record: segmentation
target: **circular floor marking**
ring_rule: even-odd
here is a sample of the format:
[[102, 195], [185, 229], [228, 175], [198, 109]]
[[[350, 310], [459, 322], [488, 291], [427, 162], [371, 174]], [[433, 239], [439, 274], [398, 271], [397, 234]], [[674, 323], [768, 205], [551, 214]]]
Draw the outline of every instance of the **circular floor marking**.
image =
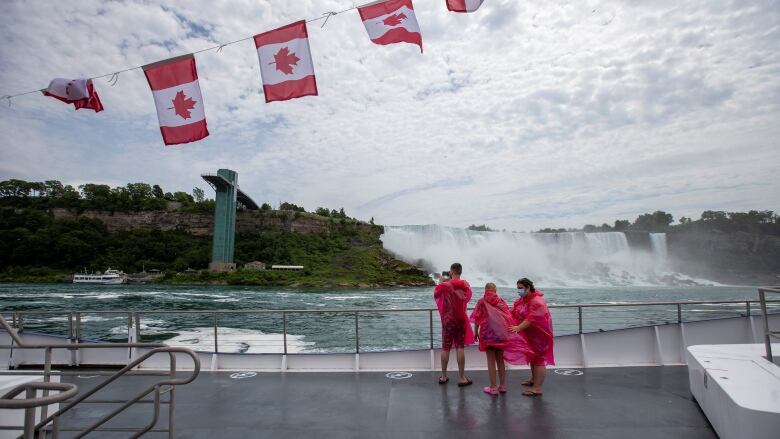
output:
[[556, 374], [566, 376], [578, 376], [583, 375], [583, 372], [579, 370], [571, 369], [555, 369], [554, 372]]
[[231, 380], [232, 379], [242, 379], [254, 377], [258, 374], [255, 372], [238, 372], [230, 375]]
[[387, 378], [400, 380], [401, 379], [406, 379], [410, 378], [414, 375], [413, 374], [408, 372], [391, 372], [386, 374]]

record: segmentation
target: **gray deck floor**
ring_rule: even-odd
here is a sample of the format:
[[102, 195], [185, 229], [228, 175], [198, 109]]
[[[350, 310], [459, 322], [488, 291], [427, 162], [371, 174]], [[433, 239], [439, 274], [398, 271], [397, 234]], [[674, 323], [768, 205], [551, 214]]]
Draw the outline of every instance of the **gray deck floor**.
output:
[[[436, 384], [437, 373], [419, 372], [407, 379], [389, 379], [382, 373], [260, 373], [252, 377], [234, 379], [226, 372], [202, 372], [195, 383], [179, 388], [176, 397], [176, 438], [483, 438], [527, 437], [540, 438], [717, 438], [716, 434], [690, 395], [686, 367], [585, 368], [580, 376], [564, 376], [549, 371], [544, 395], [536, 398], [522, 397], [520, 382], [526, 373], [509, 371], [509, 392], [495, 398], [481, 391], [487, 380], [486, 372], [472, 371], [469, 375], [475, 384], [460, 389], [455, 383], [455, 374], [448, 385]], [[127, 395], [158, 377], [136, 376], [125, 378], [98, 395], [102, 398]], [[108, 410], [106, 405], [91, 404], [75, 410], [65, 421], [71, 425], [86, 425]], [[139, 425], [150, 417], [151, 405], [136, 406], [113, 422], [115, 426]], [[86, 390], [101, 378], [66, 378]], [[128, 437], [127, 433], [121, 434], [98, 433], [87, 437]], [[167, 437], [161, 433], [153, 433], [145, 437]], [[167, 416], [162, 416], [161, 425], [167, 424]]]

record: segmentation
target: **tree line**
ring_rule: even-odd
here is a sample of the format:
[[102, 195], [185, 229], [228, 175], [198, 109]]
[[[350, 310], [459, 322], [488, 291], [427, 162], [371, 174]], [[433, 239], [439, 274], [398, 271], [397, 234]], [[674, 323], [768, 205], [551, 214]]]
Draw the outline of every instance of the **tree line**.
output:
[[[206, 197], [204, 189], [194, 187], [191, 193], [181, 191], [167, 192], [159, 185], [140, 182], [129, 183], [124, 186], [112, 187], [108, 185], [89, 183], [78, 186], [64, 185], [59, 180], [48, 180], [41, 182], [34, 182], [17, 179], [0, 181], [0, 207], [26, 207], [43, 209], [54, 208], [64, 208], [80, 210], [121, 211], [121, 212], [140, 211], [165, 210], [171, 202], [178, 203], [181, 209], [194, 211], [211, 212], [214, 208], [215, 201]], [[325, 217], [358, 221], [346, 214], [344, 207], [338, 210], [318, 207], [312, 213]], [[306, 208], [289, 202], [280, 202], [278, 210], [306, 213]], [[260, 210], [274, 210], [270, 204], [262, 203]]]
[[0, 181], [0, 206], [42, 208], [64, 208], [82, 210], [121, 211], [165, 210], [170, 202], [176, 202], [186, 209], [201, 210], [213, 209], [213, 200], [207, 199], [203, 190], [197, 187], [193, 189], [191, 194], [183, 191], [166, 192], [158, 185], [139, 182], [116, 187], [103, 184], [86, 183], [77, 187], [62, 184], [59, 180], [48, 180], [41, 182], [32, 182], [16, 179]]
[[600, 226], [588, 224], [581, 229], [547, 228], [538, 230], [539, 233], [553, 233], [571, 231], [596, 232], [625, 231], [664, 232], [670, 232], [688, 230], [695, 230], [721, 232], [743, 232], [759, 234], [780, 235], [780, 217], [771, 210], [751, 210], [747, 212], [733, 212], [708, 210], [703, 212], [698, 220], [683, 216], [675, 223], [673, 215], [663, 211], [641, 214], [632, 222], [628, 220], [616, 220], [612, 226], [605, 223]]

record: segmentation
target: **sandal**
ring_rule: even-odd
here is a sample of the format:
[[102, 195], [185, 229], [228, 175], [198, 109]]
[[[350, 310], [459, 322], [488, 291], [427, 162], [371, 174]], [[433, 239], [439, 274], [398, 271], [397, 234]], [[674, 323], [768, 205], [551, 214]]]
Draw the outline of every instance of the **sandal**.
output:
[[494, 396], [498, 395], [499, 391], [495, 388], [493, 387], [487, 386], [483, 388], [483, 391], [493, 396]]
[[533, 397], [540, 396], [544, 393], [540, 392], [537, 392], [529, 389], [522, 392], [523, 397], [524, 396]]
[[531, 379], [528, 379], [521, 382], [521, 385], [526, 386], [533, 386], [534, 383], [533, 382]]
[[468, 386], [474, 383], [470, 380], [468, 378], [466, 382], [458, 382], [458, 387], [463, 387]]
[[497, 389], [499, 393], [505, 393], [507, 392], [507, 388], [506, 386], [502, 384], [503, 385], [499, 385]]
[[445, 384], [449, 382], [449, 377], [446, 377], [443, 381], [440, 376], [437, 382], [441, 385]]

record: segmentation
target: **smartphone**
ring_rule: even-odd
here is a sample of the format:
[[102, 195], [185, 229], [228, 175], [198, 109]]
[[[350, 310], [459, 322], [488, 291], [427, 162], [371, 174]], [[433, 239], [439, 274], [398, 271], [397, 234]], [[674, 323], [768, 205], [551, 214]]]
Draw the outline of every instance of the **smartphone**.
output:
[[442, 271], [441, 274], [442, 277], [449, 278], [451, 277], [451, 275], [450, 271]]

